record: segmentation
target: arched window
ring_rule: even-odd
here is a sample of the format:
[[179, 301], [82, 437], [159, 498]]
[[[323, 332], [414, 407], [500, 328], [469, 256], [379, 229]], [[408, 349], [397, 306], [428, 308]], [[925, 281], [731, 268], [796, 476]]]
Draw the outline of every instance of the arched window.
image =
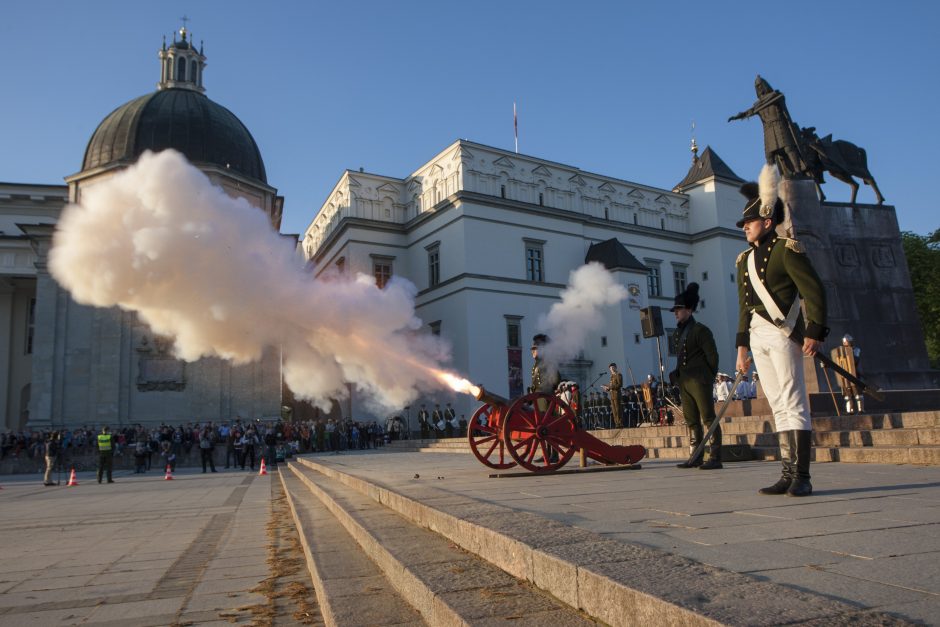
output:
[[177, 63], [177, 72], [176, 81], [186, 81], [186, 58], [180, 57]]
[[193, 60], [190, 67], [191, 68], [190, 75], [191, 79], [193, 82], [197, 82], [197, 61]]

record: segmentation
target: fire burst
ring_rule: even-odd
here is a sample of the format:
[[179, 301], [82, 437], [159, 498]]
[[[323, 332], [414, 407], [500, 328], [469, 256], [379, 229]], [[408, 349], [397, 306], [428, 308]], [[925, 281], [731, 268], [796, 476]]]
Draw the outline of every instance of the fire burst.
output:
[[469, 394], [477, 397], [480, 393], [480, 388], [469, 381], [454, 374], [443, 371], [434, 371], [435, 376], [441, 381], [457, 392]]

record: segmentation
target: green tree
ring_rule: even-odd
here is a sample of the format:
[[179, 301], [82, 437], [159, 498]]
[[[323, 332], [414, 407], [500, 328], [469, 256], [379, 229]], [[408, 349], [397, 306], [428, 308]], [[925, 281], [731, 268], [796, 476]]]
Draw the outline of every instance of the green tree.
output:
[[922, 325], [931, 366], [940, 369], [940, 228], [931, 234], [924, 236], [908, 232], [902, 232], [902, 244], [909, 268], [917, 309]]

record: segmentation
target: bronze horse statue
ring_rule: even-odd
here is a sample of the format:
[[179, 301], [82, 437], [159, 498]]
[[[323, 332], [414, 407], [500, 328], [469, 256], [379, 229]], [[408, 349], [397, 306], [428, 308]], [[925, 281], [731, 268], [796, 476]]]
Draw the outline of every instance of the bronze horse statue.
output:
[[814, 179], [821, 200], [826, 200], [820, 184], [825, 182], [823, 174], [826, 170], [835, 178], [848, 184], [852, 187], [851, 204], [855, 204], [859, 185], [852, 177], [857, 177], [872, 188], [877, 198], [877, 204], [884, 204], [884, 199], [867, 165], [867, 154], [864, 149], [844, 140], [832, 140], [832, 134], [820, 139], [815, 131], [815, 126], [800, 129], [804, 157], [806, 165], [806, 174]]

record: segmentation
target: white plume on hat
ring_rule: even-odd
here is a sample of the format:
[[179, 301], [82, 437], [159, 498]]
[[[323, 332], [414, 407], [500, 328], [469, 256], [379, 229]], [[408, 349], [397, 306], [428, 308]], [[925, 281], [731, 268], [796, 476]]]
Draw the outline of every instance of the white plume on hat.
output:
[[763, 217], [771, 217], [775, 207], [778, 196], [778, 188], [779, 178], [776, 166], [771, 164], [765, 164], [763, 167], [759, 176], [759, 194], [761, 203], [760, 214]]

